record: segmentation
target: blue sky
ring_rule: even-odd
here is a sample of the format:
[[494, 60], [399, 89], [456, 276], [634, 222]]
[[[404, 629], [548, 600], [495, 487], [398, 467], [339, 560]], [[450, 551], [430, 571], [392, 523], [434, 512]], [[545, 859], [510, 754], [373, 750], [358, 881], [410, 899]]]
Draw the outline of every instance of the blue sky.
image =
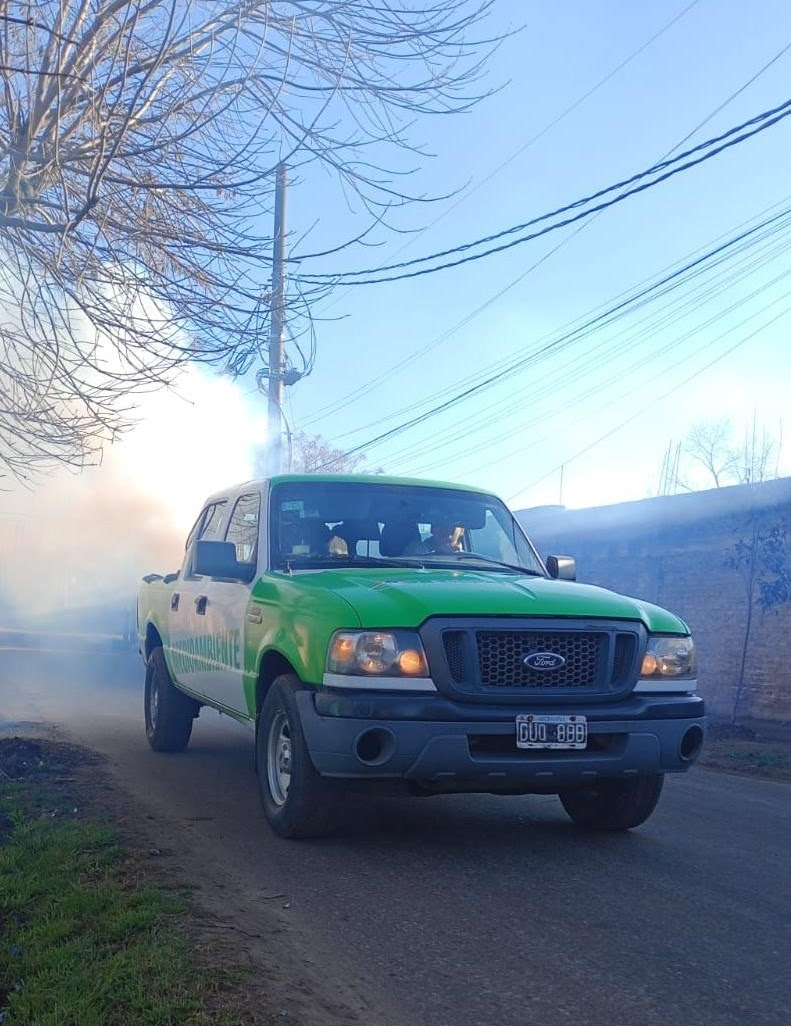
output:
[[[754, 416], [774, 434], [788, 408], [791, 308], [791, 258], [778, 235], [759, 253], [747, 254], [737, 279], [721, 283], [719, 294], [657, 309], [650, 325], [626, 320], [369, 452], [369, 461], [387, 471], [475, 483], [496, 490], [518, 508], [561, 501], [570, 506], [595, 505], [656, 494], [664, 451], [702, 419], [731, 419], [737, 440]], [[367, 392], [332, 410], [341, 398], [427, 346], [558, 245], [561, 233], [458, 269], [410, 281], [340, 290], [318, 309], [318, 357], [314, 373], [288, 392], [291, 423], [348, 448], [409, 417], [408, 412], [499, 361], [528, 351], [538, 341], [789, 196], [791, 128], [787, 122], [689, 172], [605, 212], [466, 326]], [[349, 251], [341, 260], [345, 268], [389, 263], [408, 240], [400, 260], [457, 244], [543, 212], [651, 164], [679, 141], [791, 40], [791, 6], [776, 0], [747, 5], [737, 0], [701, 0], [638, 57], [488, 181], [452, 200], [406, 208], [393, 219], [403, 230], [439, 221], [416, 237], [378, 235], [382, 246]], [[434, 195], [477, 184], [689, 4], [685, 2], [497, 2], [492, 26], [525, 25], [490, 61], [488, 83], [504, 87], [467, 116], [419, 120], [410, 137], [437, 155], [409, 178], [410, 187]], [[315, 224], [302, 249], [322, 249], [365, 224], [325, 178], [306, 170], [289, 193], [289, 220], [292, 240]], [[693, 137], [689, 146], [789, 97], [791, 50]], [[780, 453], [780, 471], [791, 474], [791, 438]]]

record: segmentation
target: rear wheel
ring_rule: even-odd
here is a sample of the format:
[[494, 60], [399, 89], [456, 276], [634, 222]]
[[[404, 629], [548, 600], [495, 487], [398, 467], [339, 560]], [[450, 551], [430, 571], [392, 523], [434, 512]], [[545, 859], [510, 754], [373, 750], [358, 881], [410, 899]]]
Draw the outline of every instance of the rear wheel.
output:
[[645, 774], [622, 780], [600, 781], [595, 786], [561, 792], [559, 796], [565, 810], [572, 820], [578, 825], [597, 830], [620, 831], [639, 826], [649, 818], [658, 803], [664, 780], [664, 774]]
[[144, 702], [146, 735], [150, 746], [154, 751], [171, 752], [182, 751], [188, 744], [191, 734], [193, 721], [199, 707], [197, 703], [177, 689], [172, 683], [162, 648], [158, 647], [152, 650], [146, 663], [145, 696]]
[[256, 736], [256, 760], [261, 801], [266, 818], [275, 832], [284, 838], [304, 838], [321, 836], [331, 831], [336, 824], [342, 791], [338, 783], [320, 776], [310, 760], [294, 695], [304, 686], [295, 675], [284, 675], [277, 678], [270, 687], [259, 714]]

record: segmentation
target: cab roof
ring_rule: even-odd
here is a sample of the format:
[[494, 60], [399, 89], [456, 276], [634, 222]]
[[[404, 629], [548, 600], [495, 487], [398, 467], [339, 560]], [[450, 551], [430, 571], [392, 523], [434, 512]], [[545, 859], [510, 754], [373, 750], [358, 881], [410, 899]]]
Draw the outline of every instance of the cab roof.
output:
[[206, 501], [210, 502], [232, 494], [237, 494], [247, 489], [257, 489], [281, 484], [310, 482], [363, 483], [450, 489], [482, 494], [491, 494], [488, 490], [473, 486], [425, 479], [389, 476], [378, 474], [336, 474], [290, 473], [274, 475], [270, 478], [260, 478], [229, 486], [210, 495]]

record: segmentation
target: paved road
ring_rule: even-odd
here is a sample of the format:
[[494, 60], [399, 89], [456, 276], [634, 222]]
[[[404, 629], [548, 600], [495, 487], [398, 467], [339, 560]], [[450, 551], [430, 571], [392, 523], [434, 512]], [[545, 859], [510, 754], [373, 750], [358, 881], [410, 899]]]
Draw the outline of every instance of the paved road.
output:
[[365, 807], [349, 832], [331, 840], [298, 843], [277, 841], [260, 818], [251, 767], [251, 737], [243, 728], [204, 710], [186, 754], [168, 757], [148, 752], [141, 730], [140, 663], [129, 655], [94, 656], [87, 664], [72, 654], [0, 652], [0, 722], [51, 719], [109, 755], [116, 776], [169, 830], [168, 843], [202, 865], [202, 880], [251, 933], [277, 930], [328, 981], [345, 973], [368, 1002], [368, 1026], [393, 1023], [423, 1026], [783, 1026], [791, 1020], [791, 890], [788, 871], [791, 846], [791, 788], [786, 785], [697, 770], [668, 782], [659, 810], [644, 828], [624, 836], [589, 836], [570, 825], [555, 798], [448, 797], [423, 800], [382, 800]]

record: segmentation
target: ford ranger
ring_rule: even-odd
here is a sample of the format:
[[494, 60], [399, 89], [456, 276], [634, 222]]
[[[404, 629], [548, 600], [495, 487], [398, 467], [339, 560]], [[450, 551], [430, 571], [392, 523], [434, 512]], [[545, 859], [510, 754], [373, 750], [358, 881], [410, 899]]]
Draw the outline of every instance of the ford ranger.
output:
[[346, 792], [375, 789], [426, 796], [445, 793], [556, 794], [573, 822], [594, 829], [625, 830], [643, 823], [656, 807], [666, 772], [685, 772], [696, 760], [704, 738], [704, 707], [696, 693], [696, 655], [688, 627], [679, 617], [649, 603], [576, 582], [575, 560], [560, 555], [542, 559], [502, 500], [475, 488], [416, 480], [356, 475], [283, 475], [231, 488], [208, 498], [189, 534], [180, 570], [144, 578], [137, 603], [138, 643], [146, 666], [144, 712], [148, 742], [156, 752], [184, 750], [201, 706], [210, 706], [252, 727], [262, 808], [272, 828], [283, 837], [315, 836], [332, 828]]

